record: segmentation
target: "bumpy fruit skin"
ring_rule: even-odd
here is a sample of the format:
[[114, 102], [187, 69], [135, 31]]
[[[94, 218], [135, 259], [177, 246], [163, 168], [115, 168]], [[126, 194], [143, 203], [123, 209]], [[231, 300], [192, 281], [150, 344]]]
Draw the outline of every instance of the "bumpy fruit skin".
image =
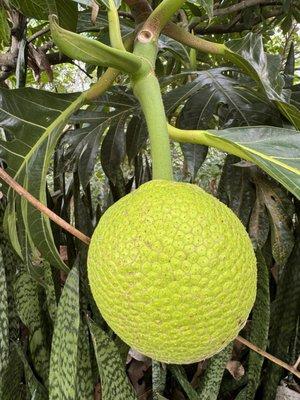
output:
[[142, 353], [162, 362], [171, 363], [191, 363], [208, 357], [218, 352], [234, 339], [245, 322], [254, 303], [256, 291], [256, 260], [250, 240], [242, 224], [229, 208], [195, 185], [157, 180], [145, 184], [110, 207], [103, 216], [93, 235], [88, 254], [88, 276], [93, 296], [104, 318], [113, 330], [128, 344]]

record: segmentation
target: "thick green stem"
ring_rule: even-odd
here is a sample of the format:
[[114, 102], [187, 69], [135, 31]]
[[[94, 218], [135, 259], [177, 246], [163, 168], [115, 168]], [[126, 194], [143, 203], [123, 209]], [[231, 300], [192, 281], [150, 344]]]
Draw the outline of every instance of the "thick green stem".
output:
[[150, 15], [143, 26], [142, 30], [144, 30], [152, 32], [153, 36], [157, 39], [164, 27], [170, 19], [175, 12], [180, 9], [182, 5], [187, 1], [185, 0], [163, 0], [155, 9]]
[[133, 90], [140, 103], [145, 116], [149, 134], [152, 158], [152, 171], [153, 179], [173, 180], [172, 167], [169, 138], [167, 128], [167, 123], [159, 85], [158, 81], [153, 71], [150, 71], [147, 75], [133, 82]]
[[245, 154], [245, 152], [241, 151], [239, 148], [223, 138], [219, 138], [219, 137], [207, 131], [203, 130], [182, 130], [168, 124], [168, 130], [170, 138], [177, 142], [197, 144], [205, 145], [210, 147], [214, 147], [220, 150], [237, 156], [244, 159], [252, 162], [252, 159]]
[[91, 101], [101, 96], [104, 92], [110, 88], [117, 77], [120, 73], [120, 71], [116, 69], [110, 68], [108, 68], [105, 72], [95, 84], [89, 89], [85, 92], [86, 103], [87, 102]]
[[109, 26], [109, 31], [111, 46], [117, 49], [121, 50], [126, 51], [122, 39], [120, 27], [120, 23], [119, 18], [118, 11], [115, 5], [114, 0], [109, 0], [108, 18]]
[[183, 44], [200, 51], [206, 53], [220, 55], [224, 55], [226, 49], [227, 49], [225, 45], [208, 41], [196, 36], [184, 29], [175, 24], [176, 23], [169, 22], [164, 29], [163, 33], [172, 38]]

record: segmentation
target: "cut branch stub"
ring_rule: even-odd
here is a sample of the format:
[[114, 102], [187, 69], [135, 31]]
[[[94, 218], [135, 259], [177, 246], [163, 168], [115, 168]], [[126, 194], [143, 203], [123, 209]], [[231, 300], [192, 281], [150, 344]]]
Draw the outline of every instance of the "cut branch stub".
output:
[[154, 39], [154, 37], [153, 33], [149, 30], [142, 29], [137, 36], [137, 40], [141, 43], [147, 43], [152, 42], [150, 41]]

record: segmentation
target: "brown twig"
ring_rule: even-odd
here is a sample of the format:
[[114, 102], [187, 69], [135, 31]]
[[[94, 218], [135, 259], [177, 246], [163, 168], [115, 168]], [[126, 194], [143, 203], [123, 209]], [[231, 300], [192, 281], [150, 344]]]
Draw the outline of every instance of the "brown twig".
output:
[[272, 355], [266, 352], [247, 340], [240, 336], [237, 336], [236, 340], [243, 344], [252, 350], [266, 358], [276, 364], [292, 373], [299, 378], [300, 378], [300, 371], [299, 371], [293, 366], [291, 366], [283, 361]]
[[[68, 232], [86, 244], [89, 245], [91, 239], [79, 231], [64, 220], [31, 195], [31, 194], [6, 173], [3, 168], [0, 167], [0, 177], [4, 181], [14, 190], [28, 201], [37, 209], [47, 216], [54, 222]], [[299, 378], [300, 378], [300, 372], [295, 367], [288, 364], [266, 352], [242, 337], [240, 335], [235, 339], [257, 353], [268, 359], [279, 366], [289, 371]]]
[[0, 178], [10, 186], [16, 192], [23, 197], [37, 209], [50, 218], [54, 222], [68, 232], [83, 242], [88, 245], [90, 242], [90, 238], [85, 235], [81, 232], [72, 226], [52, 211], [34, 197], [25, 189], [10, 176], [6, 173], [4, 169], [0, 167]]
[[35, 33], [29, 38], [28, 38], [27, 42], [29, 43], [33, 41], [41, 36], [42, 36], [49, 32], [51, 27], [47, 26], [45, 27], [39, 31]]

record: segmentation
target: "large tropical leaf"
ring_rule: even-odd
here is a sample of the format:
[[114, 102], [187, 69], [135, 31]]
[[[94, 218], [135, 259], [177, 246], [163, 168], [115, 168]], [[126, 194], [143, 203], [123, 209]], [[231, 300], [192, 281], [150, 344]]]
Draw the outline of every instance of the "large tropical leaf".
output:
[[172, 139], [182, 142], [205, 144], [233, 154], [252, 162], [260, 167], [271, 176], [297, 197], [300, 198], [300, 171], [299, 167], [300, 149], [300, 136], [297, 131], [288, 129], [273, 127], [246, 127], [234, 128], [217, 131], [181, 131], [173, 127], [169, 126], [169, 132]]
[[[120, 155], [120, 148], [124, 146], [124, 134], [117, 136], [118, 132], [124, 132], [126, 121], [133, 115], [140, 115], [140, 110], [137, 101], [132, 94], [124, 91], [124, 87], [117, 87], [109, 89], [109, 91], [86, 110], [81, 110], [71, 118], [71, 122], [75, 124], [80, 124], [80, 128], [75, 130], [68, 131], [64, 136], [59, 146], [64, 149], [64, 161], [61, 168], [67, 169], [78, 168], [80, 179], [84, 188], [87, 185], [94, 169], [96, 158], [99, 153], [101, 139], [104, 133], [110, 128], [107, 139], [105, 141], [105, 147], [101, 155], [105, 165], [106, 171], [114, 179], [115, 170], [122, 158]], [[112, 160], [117, 161], [112, 164], [108, 165]]]
[[[1, 89], [0, 94], [0, 125], [5, 131], [7, 135], [7, 141], [0, 141], [0, 157], [6, 162], [8, 173], [12, 176], [35, 197], [46, 204], [46, 176], [56, 144], [71, 114], [81, 106], [84, 100], [83, 96], [73, 95], [59, 95], [32, 89], [9, 90]], [[28, 247], [36, 247], [51, 264], [63, 269], [67, 269], [55, 247], [49, 220], [27, 202], [20, 201], [19, 197], [10, 189], [8, 193], [8, 205], [6, 213], [6, 223], [10, 238], [17, 253], [23, 258], [28, 258]], [[14, 214], [17, 208], [18, 217]], [[24, 225], [21, 230], [22, 220]]]
[[[207, 129], [216, 125], [220, 128], [227, 128], [237, 126], [273, 124], [276, 125], [281, 125], [280, 115], [277, 110], [267, 98], [251, 88], [246, 81], [238, 77], [236, 68], [221, 67], [219, 68], [196, 72], [196, 78], [191, 82], [180, 86], [165, 95], [165, 104], [167, 116], [179, 106], [186, 101], [180, 115], [180, 124], [187, 125], [193, 125], [195, 129]], [[184, 75], [180, 74], [177, 78], [178, 79]]]
[[[48, 2], [47, 0], [9, 0], [9, 2], [12, 6], [21, 11], [24, 15], [28, 17], [32, 17], [38, 19], [43, 19], [47, 20], [49, 15]], [[74, 30], [76, 28], [77, 18], [77, 4], [71, 0], [66, 0], [63, 2], [56, 0], [51, 0], [51, 2], [55, 7], [55, 11], [58, 15], [60, 20], [61, 25], [66, 28]]]
[[251, 180], [249, 168], [242, 167], [237, 167], [236, 164], [241, 160], [237, 157], [230, 154], [227, 157], [223, 166], [222, 173], [218, 187], [218, 198], [230, 208], [231, 208], [245, 226], [246, 228], [249, 222], [251, 211], [253, 207], [255, 199], [255, 189]]
[[284, 81], [279, 74], [280, 62], [280, 56], [272, 56], [265, 53], [263, 47], [262, 36], [251, 33], [248, 33], [243, 39], [234, 39], [227, 43], [227, 48], [224, 55], [236, 65], [238, 66], [257, 82], [262, 92], [264, 92], [269, 99], [274, 102], [283, 115], [298, 129], [300, 129], [300, 112], [294, 104], [289, 103], [286, 94], [282, 89]]

